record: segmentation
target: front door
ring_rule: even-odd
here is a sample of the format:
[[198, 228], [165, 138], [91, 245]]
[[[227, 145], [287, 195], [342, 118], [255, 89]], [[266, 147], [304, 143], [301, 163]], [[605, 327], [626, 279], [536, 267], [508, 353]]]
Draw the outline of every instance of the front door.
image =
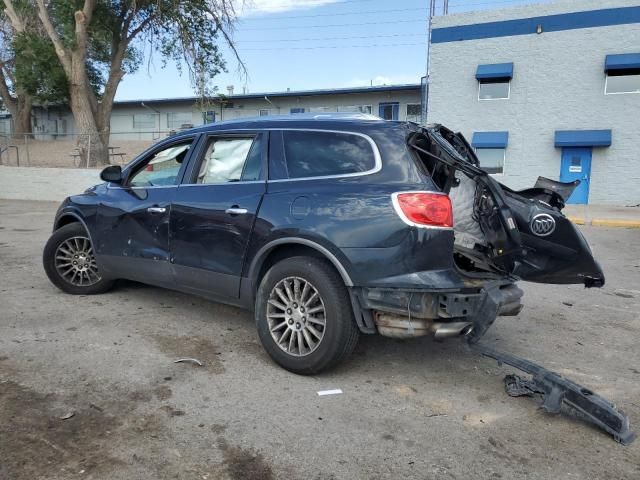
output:
[[170, 143], [165, 142], [131, 165], [124, 173], [124, 179], [121, 185], [109, 184], [97, 211], [96, 230], [94, 241], [96, 245], [96, 254], [100, 259], [100, 264], [106, 274], [118, 278], [125, 278], [158, 285], [172, 284], [172, 272], [169, 262], [169, 223], [171, 204], [175, 195], [178, 183], [185, 168], [194, 137], [187, 137]]
[[265, 167], [268, 133], [250, 133], [238, 134], [216, 133], [203, 138], [185, 176], [185, 181], [178, 188], [173, 204], [170, 223], [171, 261], [176, 280], [180, 288], [227, 301], [239, 298], [240, 279], [247, 247], [262, 198], [266, 188]]
[[572, 182], [580, 179], [580, 183], [576, 188], [569, 198], [567, 203], [574, 204], [587, 204], [588, 200], [590, 180], [590, 172], [592, 153], [591, 147], [563, 147], [562, 154], [560, 178], [560, 182]]

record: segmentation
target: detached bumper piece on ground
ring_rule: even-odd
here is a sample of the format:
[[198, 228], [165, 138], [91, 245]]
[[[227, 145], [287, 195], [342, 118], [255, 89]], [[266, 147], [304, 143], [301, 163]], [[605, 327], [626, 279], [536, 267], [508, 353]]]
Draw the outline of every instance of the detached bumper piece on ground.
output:
[[563, 404], [575, 410], [586, 419], [612, 435], [615, 440], [624, 445], [629, 445], [635, 440], [636, 434], [631, 430], [628, 417], [611, 403], [588, 389], [532, 362], [506, 353], [502, 353], [488, 347], [476, 343], [471, 348], [481, 354], [496, 360], [501, 364], [505, 363], [531, 375], [531, 380], [527, 380], [515, 375], [507, 375], [505, 382], [507, 393], [512, 396], [530, 396], [543, 395], [543, 402], [541, 408], [545, 411], [551, 413], [559, 413]]

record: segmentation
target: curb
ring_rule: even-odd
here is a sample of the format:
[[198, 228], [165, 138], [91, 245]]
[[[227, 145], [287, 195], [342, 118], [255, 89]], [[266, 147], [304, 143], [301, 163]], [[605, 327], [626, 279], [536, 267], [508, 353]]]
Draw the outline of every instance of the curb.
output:
[[627, 228], [640, 228], [640, 221], [632, 220], [624, 220], [602, 219], [598, 219], [586, 220], [581, 217], [576, 217], [568, 216], [567, 218], [573, 223], [577, 225], [596, 226], [604, 227]]

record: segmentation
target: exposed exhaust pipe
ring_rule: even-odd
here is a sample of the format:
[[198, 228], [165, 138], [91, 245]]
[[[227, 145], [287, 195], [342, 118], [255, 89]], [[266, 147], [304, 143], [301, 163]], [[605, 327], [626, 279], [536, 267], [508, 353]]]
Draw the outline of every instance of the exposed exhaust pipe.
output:
[[469, 335], [473, 329], [473, 324], [470, 322], [449, 322], [447, 323], [434, 323], [431, 328], [434, 333], [434, 339], [437, 341], [441, 341], [447, 338]]

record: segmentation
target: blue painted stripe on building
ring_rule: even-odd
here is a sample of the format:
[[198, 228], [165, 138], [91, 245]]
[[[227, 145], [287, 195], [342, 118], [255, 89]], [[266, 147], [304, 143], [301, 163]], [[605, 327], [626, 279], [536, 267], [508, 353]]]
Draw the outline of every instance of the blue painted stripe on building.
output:
[[489, 131], [487, 132], [474, 132], [471, 145], [475, 148], [506, 148], [508, 141], [508, 131]]
[[564, 130], [566, 131], [557, 130], [555, 133], [555, 147], [579, 147], [602, 146], [610, 146], [612, 142], [612, 130]]
[[551, 15], [467, 25], [437, 28], [432, 29], [431, 43], [438, 43], [522, 35], [535, 34], [538, 26], [541, 25], [543, 32], [549, 32], [627, 24], [640, 23], [640, 6], [613, 8]]
[[507, 78], [511, 79], [513, 76], [513, 63], [502, 63], [498, 64], [490, 64], [478, 65], [476, 73], [476, 79], [480, 80], [483, 79], [496, 79]]
[[628, 53], [626, 54], [621, 54], [607, 55], [605, 59], [605, 71], [619, 70], [634, 69], [640, 69], [640, 53]]

